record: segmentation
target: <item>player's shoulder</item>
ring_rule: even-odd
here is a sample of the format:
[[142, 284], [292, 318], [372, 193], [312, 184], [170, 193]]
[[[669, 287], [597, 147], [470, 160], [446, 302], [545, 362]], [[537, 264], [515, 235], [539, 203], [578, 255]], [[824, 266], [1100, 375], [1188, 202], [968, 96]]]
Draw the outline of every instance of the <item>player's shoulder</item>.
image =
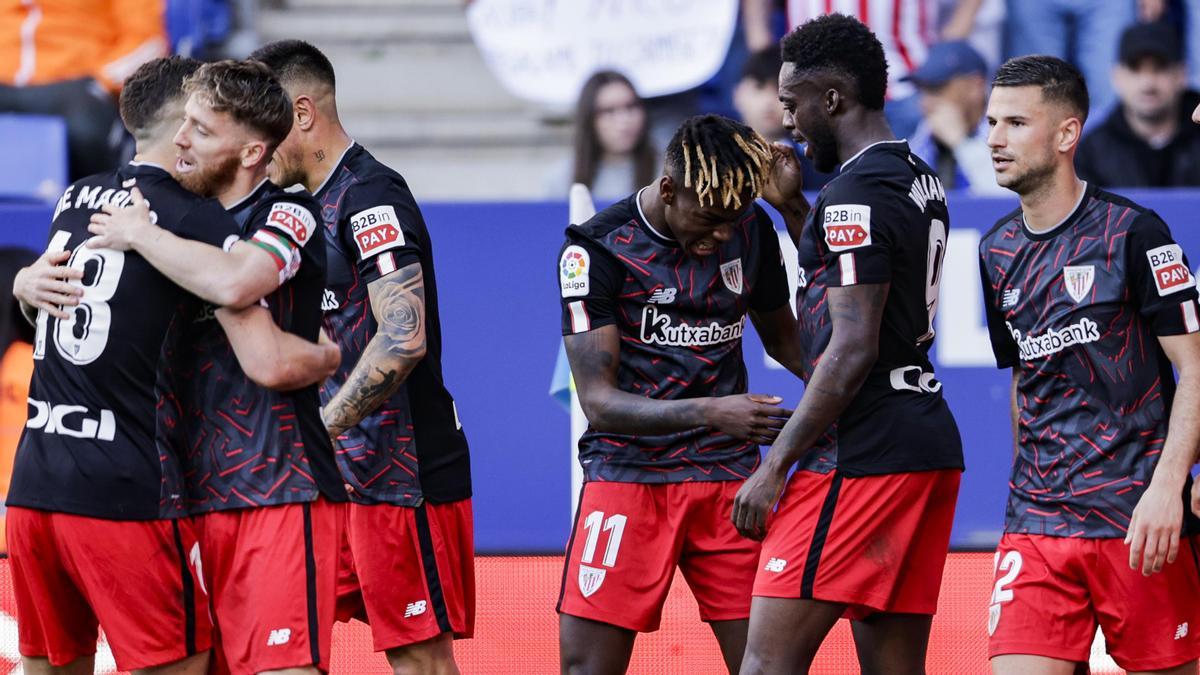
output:
[[319, 227], [321, 207], [314, 197], [301, 184], [284, 188], [268, 183], [265, 193], [255, 205], [251, 218], [252, 227], [271, 227], [282, 230], [299, 245], [303, 246], [312, 238], [322, 236], [323, 228]]
[[396, 205], [415, 206], [415, 198], [405, 178], [397, 171], [377, 159], [364, 148], [358, 145], [346, 162], [346, 167], [353, 176], [346, 190], [347, 207], [353, 208], [381, 203], [392, 202]]
[[[1104, 217], [1107, 222], [1114, 223], [1118, 226], [1126, 226], [1131, 230], [1136, 230], [1148, 228], [1167, 228], [1166, 224], [1158, 214], [1152, 209], [1123, 196], [1098, 187], [1093, 187], [1089, 185], [1090, 199], [1106, 207]], [[1113, 214], [1108, 207], [1123, 210]]]
[[981, 252], [986, 250], [989, 246], [990, 242], [1003, 235], [1004, 232], [1013, 228], [1019, 228], [1021, 224], [1022, 209], [1018, 206], [1000, 218], [985, 232], [980, 241], [980, 248]]
[[615, 231], [637, 221], [638, 217], [637, 194], [635, 193], [614, 203], [600, 211], [582, 223], [570, 225], [567, 229], [567, 240], [588, 240], [601, 244]]

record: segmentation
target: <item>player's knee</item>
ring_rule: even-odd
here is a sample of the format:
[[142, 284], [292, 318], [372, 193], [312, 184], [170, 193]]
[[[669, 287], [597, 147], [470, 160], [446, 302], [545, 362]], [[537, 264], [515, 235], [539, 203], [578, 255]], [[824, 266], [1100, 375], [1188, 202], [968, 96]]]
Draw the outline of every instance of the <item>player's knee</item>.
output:
[[452, 640], [449, 634], [444, 634], [431, 640], [387, 651], [387, 656], [394, 675], [458, 675], [459, 671], [453, 657]]

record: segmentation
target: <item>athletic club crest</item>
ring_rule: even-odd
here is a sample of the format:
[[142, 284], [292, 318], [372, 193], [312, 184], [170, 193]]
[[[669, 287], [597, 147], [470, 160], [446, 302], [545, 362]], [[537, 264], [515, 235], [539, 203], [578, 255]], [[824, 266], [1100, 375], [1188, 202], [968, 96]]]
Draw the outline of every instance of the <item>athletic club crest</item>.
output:
[[1064, 285], [1068, 295], [1077, 303], [1089, 294], [1094, 284], [1095, 270], [1094, 265], [1086, 265], [1082, 266], [1066, 266], [1063, 271]]
[[579, 570], [578, 582], [581, 593], [585, 598], [589, 597], [597, 591], [601, 587], [606, 575], [606, 570], [601, 568], [596, 568], [586, 565], [581, 564]]
[[727, 288], [736, 294], [741, 294], [743, 290], [743, 272], [741, 258], [721, 264], [720, 269], [722, 280]]

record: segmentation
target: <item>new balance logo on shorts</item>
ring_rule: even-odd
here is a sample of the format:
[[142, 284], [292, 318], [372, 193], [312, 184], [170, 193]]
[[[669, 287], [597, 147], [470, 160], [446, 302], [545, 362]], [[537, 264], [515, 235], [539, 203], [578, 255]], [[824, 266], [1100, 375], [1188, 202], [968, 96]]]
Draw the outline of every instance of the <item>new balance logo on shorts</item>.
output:
[[1188, 622], [1184, 622], [1178, 626], [1176, 630], [1174, 635], [1174, 639], [1177, 640], [1181, 639], [1187, 636], [1189, 631], [1189, 626]]
[[423, 600], [414, 602], [408, 604], [405, 611], [404, 618], [409, 618], [423, 614], [426, 610], [427, 606], [427, 602]]
[[786, 560], [772, 557], [766, 564], [764, 568], [767, 571], [777, 573], [781, 572], [785, 569], [787, 562]]
[[278, 646], [286, 644], [290, 641], [291, 634], [291, 630], [286, 628], [282, 629], [275, 629], [270, 632], [267, 642], [267, 646]]

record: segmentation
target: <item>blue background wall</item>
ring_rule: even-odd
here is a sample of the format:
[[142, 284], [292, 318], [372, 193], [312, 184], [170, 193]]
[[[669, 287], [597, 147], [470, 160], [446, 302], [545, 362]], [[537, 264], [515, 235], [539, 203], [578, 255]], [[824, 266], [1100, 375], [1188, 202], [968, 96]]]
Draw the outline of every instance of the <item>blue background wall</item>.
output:
[[[434, 240], [444, 336], [444, 368], [472, 446], [477, 544], [480, 552], [557, 552], [564, 546], [570, 525], [569, 416], [548, 393], [560, 341], [555, 267], [567, 211], [565, 204], [428, 204], [423, 208]], [[970, 198], [951, 195], [952, 236], [938, 317], [935, 365], [963, 434], [968, 468], [963, 480], [953, 541], [956, 546], [985, 547], [995, 544], [1002, 526], [1011, 456], [1007, 406], [1008, 374], [992, 367], [983, 326], [974, 248], [980, 234], [1016, 205], [1015, 200]], [[1159, 210], [1194, 263], [1200, 262], [1200, 230], [1192, 221], [1200, 192], [1127, 193], [1131, 198]], [[1, 205], [0, 243], [21, 243], [39, 250], [45, 245], [49, 207]], [[768, 367], [758, 338], [748, 330], [745, 347], [752, 391], [779, 394], [794, 403], [803, 391], [799, 382], [787, 372]]]

